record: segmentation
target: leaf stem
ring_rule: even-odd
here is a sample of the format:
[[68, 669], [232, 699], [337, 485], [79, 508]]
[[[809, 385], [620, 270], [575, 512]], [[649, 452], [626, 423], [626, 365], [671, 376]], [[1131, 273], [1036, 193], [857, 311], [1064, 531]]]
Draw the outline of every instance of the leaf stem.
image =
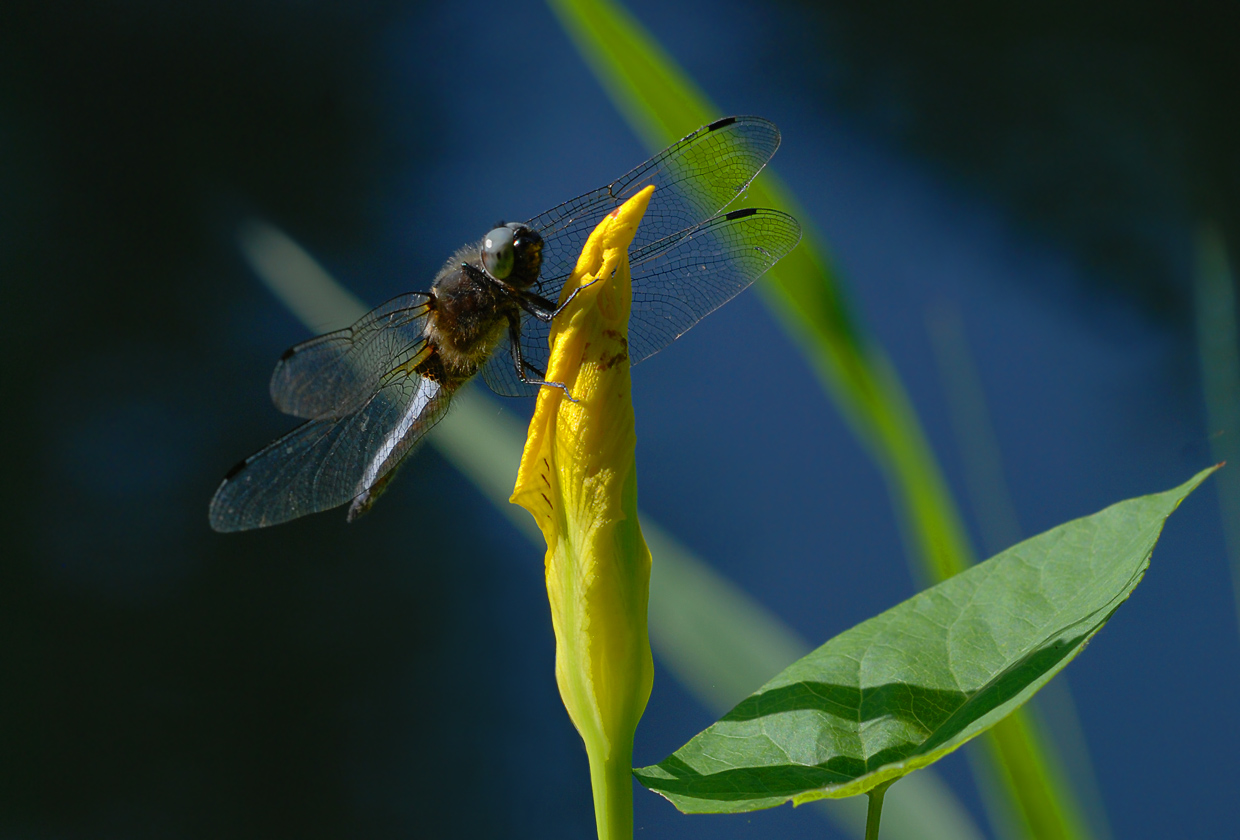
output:
[[869, 802], [864, 840], [877, 840], [879, 833], [879, 827], [883, 802], [886, 790], [895, 781], [893, 780], [871, 789], [867, 794]]

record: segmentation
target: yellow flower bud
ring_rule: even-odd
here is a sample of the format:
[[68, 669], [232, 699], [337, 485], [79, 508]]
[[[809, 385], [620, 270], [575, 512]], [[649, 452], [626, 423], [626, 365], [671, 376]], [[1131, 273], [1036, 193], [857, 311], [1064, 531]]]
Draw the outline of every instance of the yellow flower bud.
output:
[[651, 559], [637, 520], [634, 425], [627, 332], [632, 292], [627, 251], [654, 189], [651, 185], [606, 217], [590, 236], [560, 300], [589, 283], [551, 324], [551, 353], [544, 379], [565, 384], [572, 401], [561, 388], [541, 388], [511, 501], [533, 514], [547, 542], [546, 578], [556, 642], [556, 675], [562, 699], [588, 750], [599, 840], [632, 838], [632, 752], [634, 732], [652, 690], [653, 666], [646, 625]]

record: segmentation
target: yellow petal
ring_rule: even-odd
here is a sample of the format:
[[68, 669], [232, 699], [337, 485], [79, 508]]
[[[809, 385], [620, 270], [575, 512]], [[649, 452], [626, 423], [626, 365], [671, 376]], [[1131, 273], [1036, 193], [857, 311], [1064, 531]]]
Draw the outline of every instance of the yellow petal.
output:
[[563, 383], [567, 389], [542, 387], [511, 500], [532, 512], [547, 542], [546, 579], [557, 645], [556, 674], [563, 701], [586, 746], [590, 761], [599, 838], [632, 837], [631, 766], [633, 734], [650, 695], [653, 673], [646, 618], [651, 560], [637, 520], [634, 420], [628, 359], [627, 326], [632, 294], [627, 252], [654, 188], [649, 186], [602, 221], [589, 238], [560, 301], [581, 287], [569, 307], [553, 321], [547, 381]]

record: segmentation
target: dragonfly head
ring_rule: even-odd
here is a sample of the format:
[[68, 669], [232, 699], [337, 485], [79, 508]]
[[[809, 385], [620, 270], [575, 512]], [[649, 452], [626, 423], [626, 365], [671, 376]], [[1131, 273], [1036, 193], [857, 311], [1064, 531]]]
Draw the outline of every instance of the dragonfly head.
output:
[[537, 281], [541, 265], [543, 241], [538, 233], [522, 223], [509, 223], [495, 228], [486, 235], [481, 243], [480, 256], [484, 270], [491, 278], [521, 289], [529, 288]]

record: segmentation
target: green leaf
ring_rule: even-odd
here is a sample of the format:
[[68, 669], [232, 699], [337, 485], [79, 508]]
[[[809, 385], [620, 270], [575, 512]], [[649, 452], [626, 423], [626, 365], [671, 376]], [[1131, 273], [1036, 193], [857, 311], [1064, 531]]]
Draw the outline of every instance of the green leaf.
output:
[[992, 726], [1021, 705], [1077, 655], [1141, 580], [1166, 518], [1215, 468], [1207, 468], [1174, 490], [1122, 502], [1092, 516], [1070, 522], [1024, 542], [839, 635], [786, 670], [660, 764], [634, 771], [639, 781], [687, 813], [729, 813], [859, 794], [935, 762]]

